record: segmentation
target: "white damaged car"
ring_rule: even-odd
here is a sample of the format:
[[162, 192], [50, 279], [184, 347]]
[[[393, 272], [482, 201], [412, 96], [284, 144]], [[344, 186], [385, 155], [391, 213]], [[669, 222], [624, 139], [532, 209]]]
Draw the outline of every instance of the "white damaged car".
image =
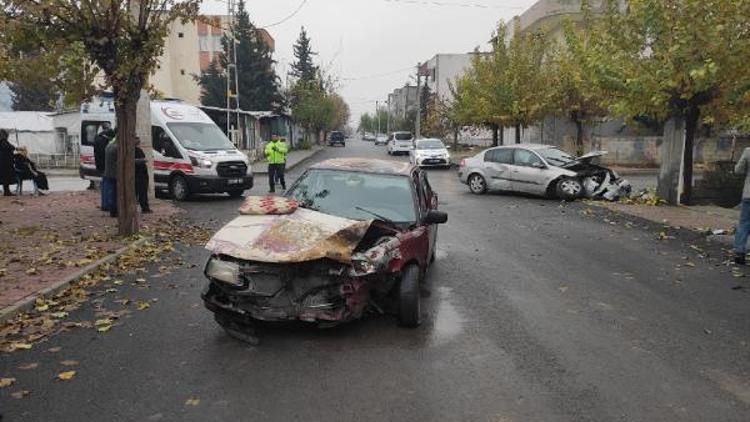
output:
[[580, 157], [575, 157], [554, 146], [530, 144], [503, 146], [487, 149], [474, 156], [462, 160], [459, 165], [458, 176], [461, 182], [467, 185], [472, 193], [482, 194], [488, 191], [500, 191], [519, 192], [571, 200], [583, 197], [598, 199], [614, 200], [629, 195], [631, 191], [631, 185], [612, 170], [592, 163], [594, 159], [607, 153], [602, 151], [595, 151]]

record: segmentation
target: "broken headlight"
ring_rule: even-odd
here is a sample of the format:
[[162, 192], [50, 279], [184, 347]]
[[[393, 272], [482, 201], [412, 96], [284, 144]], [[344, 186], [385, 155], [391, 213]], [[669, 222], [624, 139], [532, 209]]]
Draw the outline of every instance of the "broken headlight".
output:
[[233, 262], [223, 261], [216, 258], [211, 258], [208, 262], [205, 269], [205, 275], [210, 278], [219, 281], [234, 285], [239, 285], [241, 284], [239, 276], [240, 269], [238, 264]]

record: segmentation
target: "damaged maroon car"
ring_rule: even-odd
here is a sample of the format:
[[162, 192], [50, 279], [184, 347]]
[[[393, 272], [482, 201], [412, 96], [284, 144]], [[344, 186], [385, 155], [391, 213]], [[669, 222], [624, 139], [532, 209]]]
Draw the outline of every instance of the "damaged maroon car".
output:
[[213, 252], [204, 271], [210, 282], [203, 296], [206, 307], [215, 313], [216, 321], [232, 335], [247, 341], [257, 340], [254, 333], [257, 322], [303, 321], [323, 326], [330, 326], [360, 318], [370, 309], [382, 314], [384, 309], [394, 309], [402, 326], [416, 327], [421, 323], [421, 301], [420, 288], [429, 265], [434, 260], [438, 224], [447, 222], [447, 214], [438, 210], [438, 198], [429, 183], [425, 172], [408, 163], [366, 159], [333, 159], [312, 166], [287, 190], [286, 204], [278, 205], [279, 199], [264, 198], [259, 209], [238, 217], [216, 233], [206, 247]]

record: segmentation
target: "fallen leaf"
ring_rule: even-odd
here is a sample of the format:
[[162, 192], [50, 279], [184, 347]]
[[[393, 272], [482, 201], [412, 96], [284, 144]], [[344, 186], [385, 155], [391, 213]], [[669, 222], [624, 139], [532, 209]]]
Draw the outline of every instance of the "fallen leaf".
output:
[[58, 374], [57, 378], [61, 380], [66, 381], [70, 380], [76, 375], [76, 371], [66, 371]]
[[105, 319], [99, 319], [95, 321], [95, 326], [98, 327], [102, 326], [111, 325], [112, 324], [112, 320], [108, 318], [103, 318]]
[[53, 318], [60, 319], [67, 317], [69, 315], [68, 312], [61, 311], [59, 312], [54, 312], [49, 315], [53, 317]]
[[16, 378], [0, 378], [0, 388], [4, 388], [12, 385], [16, 382]]
[[53, 347], [47, 350], [48, 352], [53, 353], [59, 352], [62, 348], [58, 346], [59, 347]]
[[112, 282], [114, 283], [113, 284], [118, 286], [123, 284], [124, 283], [123, 280], [116, 280]]
[[190, 399], [186, 400], [185, 405], [190, 406], [196, 406], [200, 403], [200, 399], [198, 398], [188, 398]]
[[25, 370], [29, 370], [37, 368], [39, 365], [39, 363], [33, 362], [35, 363], [30, 363], [23, 365], [19, 366], [18, 369]]
[[28, 350], [32, 348], [32, 345], [28, 343], [19, 342], [15, 342], [10, 345], [11, 349], [16, 350]]
[[137, 309], [140, 310], [144, 310], [150, 308], [151, 304], [148, 302], [143, 301], [139, 301], [138, 303], [137, 301]]
[[18, 391], [11, 393], [11, 396], [16, 399], [21, 399], [26, 396], [30, 394], [30, 391], [26, 390], [22, 390]]
[[695, 263], [691, 262], [687, 262], [685, 265], [689, 267], [695, 267], [696, 265]]
[[64, 366], [76, 366], [80, 363], [78, 361], [74, 360], [65, 360], [60, 362], [60, 364]]
[[35, 268], [30, 268], [26, 270], [26, 274], [29, 275], [34, 275], [38, 274], [38, 270]]
[[144, 278], [137, 278], [134, 280], [138, 283], [145, 283], [146, 281], [146, 279]]
[[49, 305], [45, 304], [35, 307], [35, 309], [36, 311], [41, 312], [47, 311], [49, 309]]
[[114, 288], [113, 288], [106, 289], [105, 293], [116, 293], [118, 290]]

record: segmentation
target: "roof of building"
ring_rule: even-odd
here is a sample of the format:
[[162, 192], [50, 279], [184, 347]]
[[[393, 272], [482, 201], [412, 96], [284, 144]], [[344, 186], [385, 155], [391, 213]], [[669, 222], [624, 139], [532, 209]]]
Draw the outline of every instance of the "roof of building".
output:
[[45, 112], [25, 111], [15, 111], [13, 112], [0, 112], [0, 128], [20, 132], [50, 132], [54, 131], [53, 122], [51, 116], [52, 113]]
[[370, 173], [401, 175], [409, 176], [414, 167], [411, 163], [407, 162], [392, 161], [376, 159], [354, 158], [338, 158], [322, 161], [311, 166], [312, 169], [323, 169]]

